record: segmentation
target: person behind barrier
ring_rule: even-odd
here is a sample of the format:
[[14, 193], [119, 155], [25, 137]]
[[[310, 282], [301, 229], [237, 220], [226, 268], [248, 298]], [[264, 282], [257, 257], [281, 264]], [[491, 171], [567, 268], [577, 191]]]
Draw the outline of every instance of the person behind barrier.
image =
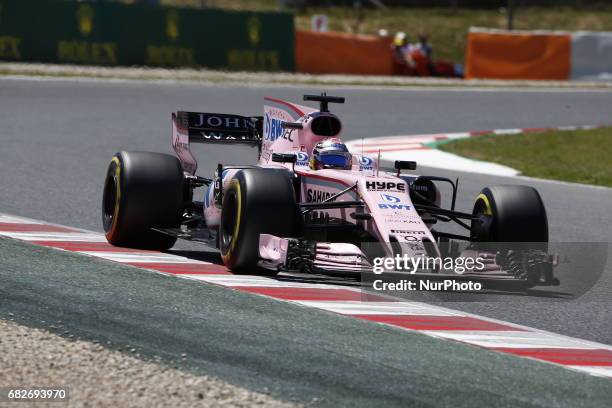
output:
[[432, 57], [433, 49], [431, 45], [428, 41], [428, 37], [424, 34], [420, 34], [422, 35], [419, 35], [419, 41], [416, 45], [415, 43], [415, 48], [419, 49], [426, 57], [427, 59], [431, 61]]
[[411, 57], [411, 50], [412, 46], [409, 44], [407, 36], [404, 32], [397, 32], [394, 37], [392, 49], [393, 57], [394, 75], [411, 75], [414, 66], [414, 62]]

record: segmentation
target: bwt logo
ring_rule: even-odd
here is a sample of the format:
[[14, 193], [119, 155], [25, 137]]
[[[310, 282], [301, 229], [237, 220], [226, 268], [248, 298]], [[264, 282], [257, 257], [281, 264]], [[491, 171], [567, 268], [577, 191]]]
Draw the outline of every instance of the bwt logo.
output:
[[406, 210], [404, 211], [410, 210], [410, 206], [409, 205], [399, 204], [378, 204], [378, 205], [380, 209], [399, 210]]
[[392, 195], [386, 194], [381, 194], [381, 196], [382, 200], [391, 203], [398, 203], [402, 200], [400, 198]]
[[267, 113], [265, 116], [265, 126], [266, 132], [265, 136], [266, 140], [274, 141], [278, 139], [278, 138], [282, 136], [284, 130], [282, 126], [283, 121], [275, 118], [271, 118]]
[[296, 152], [296, 165], [302, 166], [308, 164], [309, 156], [307, 153], [303, 152]]
[[371, 170], [373, 167], [373, 159], [364, 156], [360, 156], [359, 161], [361, 171], [362, 170]]
[[410, 205], [398, 204], [401, 200], [400, 198], [389, 194], [381, 194], [381, 196], [382, 200], [390, 204], [378, 204], [379, 208], [382, 209], [405, 210], [410, 210]]

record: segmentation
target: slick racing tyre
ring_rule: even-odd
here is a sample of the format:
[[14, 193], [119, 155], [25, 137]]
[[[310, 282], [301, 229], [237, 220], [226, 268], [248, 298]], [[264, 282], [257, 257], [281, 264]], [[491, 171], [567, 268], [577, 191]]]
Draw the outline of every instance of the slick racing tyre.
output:
[[229, 268], [238, 273], [252, 273], [267, 274], [274, 273], [256, 267], [259, 259], [259, 237], [262, 232], [282, 237], [295, 237], [299, 229], [299, 214], [293, 184], [288, 172], [281, 170], [252, 168], [243, 170], [237, 173], [223, 192], [222, 209], [219, 236], [219, 244], [223, 262]]
[[151, 228], [169, 228], [178, 227], [180, 223], [183, 197], [183, 172], [180, 162], [176, 157], [164, 154], [149, 152], [127, 152], [123, 151], [116, 154], [110, 162], [106, 176], [102, 206], [102, 219], [107, 241], [113, 245], [156, 250], [166, 250], [174, 245], [176, 238], [153, 230]]
[[501, 185], [484, 188], [477, 197], [473, 209], [473, 214], [479, 217], [471, 222], [471, 239], [478, 242], [548, 242], [548, 225], [546, 212], [541, 198], [538, 192], [533, 187], [518, 185]]
[[510, 284], [518, 285], [513, 289], [526, 289], [541, 284], [549, 284], [553, 282], [552, 267], [547, 253], [548, 231], [547, 215], [539, 193], [533, 187], [516, 185], [501, 185], [483, 189], [476, 199], [472, 213], [479, 217], [471, 222], [471, 239], [476, 242], [475, 247], [488, 250], [496, 254], [496, 263], [508, 274], [518, 279]]

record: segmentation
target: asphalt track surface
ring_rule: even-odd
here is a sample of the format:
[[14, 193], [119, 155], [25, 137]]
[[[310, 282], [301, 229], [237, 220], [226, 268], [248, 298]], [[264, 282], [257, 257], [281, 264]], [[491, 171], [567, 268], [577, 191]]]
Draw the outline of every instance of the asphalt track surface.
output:
[[0, 253], [7, 255], [0, 270], [1, 287], [0, 318], [6, 318], [10, 312], [18, 323], [48, 329], [49, 324], [63, 323], [60, 333], [99, 341], [111, 348], [124, 350], [134, 348], [144, 357], [158, 356], [171, 365], [185, 370], [212, 375], [243, 387], [269, 392], [277, 398], [318, 406], [377, 407], [381, 406], [516, 407], [603, 407], [612, 405], [612, 384], [609, 379], [599, 378], [541, 363], [425, 336], [329, 313], [318, 313], [300, 306], [232, 291], [212, 285], [202, 285], [141, 270], [0, 238]]
[[[170, 152], [170, 112], [177, 109], [260, 115], [264, 94], [298, 101], [303, 93], [315, 93], [320, 89], [301, 87], [252, 86], [59, 80], [43, 81], [1, 79], [0, 84], [0, 174], [0, 211], [83, 228], [101, 231], [99, 206], [105, 169], [112, 154], [121, 149]], [[287, 356], [292, 364], [310, 366], [301, 358], [305, 344], [289, 344], [311, 331], [322, 336], [318, 342], [306, 341], [313, 372], [317, 361], [323, 361], [339, 346], [338, 333], [363, 328], [362, 360], [360, 376], [379, 369], [371, 360], [379, 351], [371, 349], [381, 329], [362, 322], [335, 321], [323, 323], [321, 313], [277, 306], [266, 299], [245, 299], [258, 305], [227, 311], [222, 307], [242, 301], [222, 289], [159, 280], [143, 273], [134, 275], [137, 282], [125, 296], [149, 292], [156, 302], [115, 310], [124, 325], [109, 325], [95, 330], [84, 325], [85, 318], [73, 320], [84, 333], [130, 338], [129, 327], [159, 308], [186, 307], [182, 300], [189, 298], [192, 308], [206, 303], [197, 301], [199, 295], [211, 301], [205, 307], [217, 307], [219, 320], [230, 318], [223, 326], [212, 317], [197, 321], [195, 308], [180, 321], [196, 331], [179, 332], [184, 341], [202, 336], [195, 327], [204, 322], [212, 345], [228, 339], [210, 334], [219, 331], [245, 339], [213, 351], [219, 369], [204, 356], [194, 367], [259, 388], [268, 387], [276, 378], [267, 356]], [[347, 96], [347, 104], [333, 108], [345, 122], [345, 139], [376, 136], [502, 128], [555, 126], [611, 123], [612, 93], [591, 91], [452, 90], [328, 89], [328, 93]], [[612, 273], [609, 261], [604, 275], [592, 291], [576, 301], [527, 302], [524, 296], [510, 296], [502, 301], [445, 304], [444, 306], [612, 345]], [[612, 190], [529, 180], [519, 181], [539, 188], [547, 207], [552, 240], [565, 242], [612, 242]], [[481, 186], [518, 181], [504, 178], [420, 169], [421, 173], [458, 176], [462, 179], [457, 209], [469, 210]], [[201, 147], [201, 174], [209, 174], [219, 159], [228, 164], [254, 162], [256, 153], [246, 148], [229, 148]], [[350, 383], [328, 372], [320, 375], [336, 385], [303, 379], [308, 390], [295, 391], [302, 402], [307, 392], [327, 394], [327, 402], [349, 395]], [[158, 336], [163, 327], [146, 318], [140, 324], [143, 347], [167, 349], [168, 356], [178, 352]], [[256, 349], [244, 344], [264, 341], [266, 325], [276, 325], [279, 334], [289, 327], [298, 331], [283, 339], [285, 350]], [[32, 278], [19, 281], [23, 288], [36, 286], [41, 294], [53, 287], [57, 296], [70, 291], [70, 284], [33, 279], [41, 264], [26, 269]], [[120, 275], [99, 274], [90, 275], [108, 290], [99, 292], [99, 302], [108, 302], [109, 293], [121, 287]], [[402, 356], [408, 351], [398, 340], [382, 340], [389, 355]], [[334, 371], [360, 372], [358, 368], [342, 366], [356, 356], [340, 351]], [[86, 309], [85, 303], [65, 301], [55, 303], [56, 313], [74, 314], [75, 304]], [[233, 354], [243, 346], [254, 353], [253, 361], [238, 365]], [[260, 331], [241, 333], [253, 310], [257, 310]], [[436, 376], [436, 347], [452, 347], [436, 343], [429, 355], [430, 367], [419, 370]], [[299, 313], [290, 318], [300, 324], [277, 325], [278, 313]], [[42, 295], [31, 301], [44, 310], [53, 297]], [[298, 378], [281, 384], [284, 390], [301, 387]], [[490, 353], [479, 351], [478, 359], [490, 363]], [[49, 255], [50, 268], [65, 261]], [[4, 307], [18, 305], [20, 297], [14, 295]], [[460, 348], [461, 359], [470, 360], [468, 348]], [[160, 322], [170, 322], [169, 315], [159, 314]], [[262, 377], [247, 381], [253, 370]], [[211, 298], [205, 291], [225, 291]], [[359, 347], [357, 343], [339, 345], [344, 348]], [[377, 386], [392, 378], [383, 375]], [[420, 354], [428, 347], [410, 349]], [[403, 337], [392, 329], [381, 330]], [[399, 397], [388, 403], [406, 402]], [[462, 374], [478, 372], [476, 367]], [[369, 400], [356, 398], [364, 404]]]

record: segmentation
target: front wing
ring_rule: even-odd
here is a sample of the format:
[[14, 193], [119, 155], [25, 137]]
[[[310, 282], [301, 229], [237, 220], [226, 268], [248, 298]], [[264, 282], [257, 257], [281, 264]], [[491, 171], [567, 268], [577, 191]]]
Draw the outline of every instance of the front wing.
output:
[[[260, 267], [277, 272], [296, 272], [314, 274], [350, 276], [369, 279], [374, 275], [373, 266], [368, 257], [358, 246], [348, 243], [315, 242], [291, 238], [278, 237], [268, 234], [261, 234], [259, 243]], [[401, 271], [385, 271], [385, 275], [414, 280], [424, 279], [435, 280], [453, 279], [459, 281], [485, 282], [490, 289], [523, 289], [535, 286], [555, 286], [560, 283], [554, 276], [553, 270], [558, 262], [557, 257], [541, 251], [531, 250], [511, 250], [495, 253], [470, 249], [468, 254], [473, 257], [482, 257], [484, 264], [484, 268], [459, 274], [445, 270], [423, 269], [409, 272]], [[457, 256], [466, 256], [466, 250]]]

